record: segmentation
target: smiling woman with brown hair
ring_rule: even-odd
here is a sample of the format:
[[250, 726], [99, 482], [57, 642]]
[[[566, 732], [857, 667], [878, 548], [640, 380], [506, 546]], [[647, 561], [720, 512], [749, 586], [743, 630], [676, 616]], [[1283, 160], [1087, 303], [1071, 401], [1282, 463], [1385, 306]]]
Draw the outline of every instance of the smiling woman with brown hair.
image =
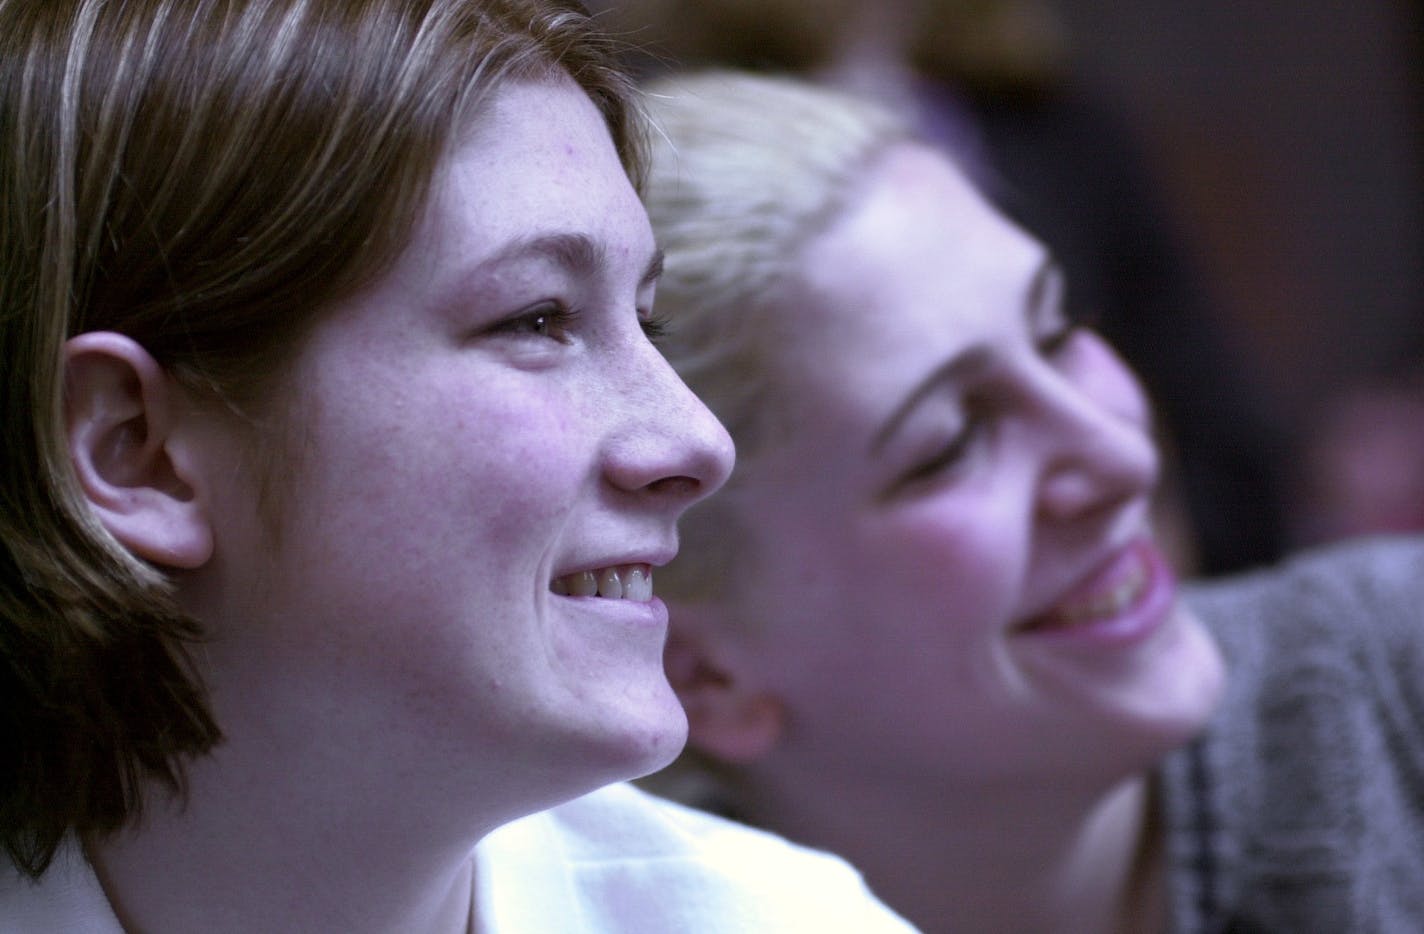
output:
[[649, 798], [616, 783], [662, 766], [682, 747], [687, 723], [661, 669], [667, 610], [652, 592], [652, 571], [676, 554], [678, 516], [723, 483], [733, 459], [728, 435], [659, 356], [651, 304], [661, 259], [632, 183], [641, 167], [631, 90], [582, 9], [558, 0], [54, 0], [0, 0], [0, 358], [6, 441], [0, 461], [0, 833], [14, 872], [0, 876], [0, 926], [7, 931], [628, 931], [776, 929], [789, 918], [850, 917], [872, 930], [904, 930], [843, 864]]

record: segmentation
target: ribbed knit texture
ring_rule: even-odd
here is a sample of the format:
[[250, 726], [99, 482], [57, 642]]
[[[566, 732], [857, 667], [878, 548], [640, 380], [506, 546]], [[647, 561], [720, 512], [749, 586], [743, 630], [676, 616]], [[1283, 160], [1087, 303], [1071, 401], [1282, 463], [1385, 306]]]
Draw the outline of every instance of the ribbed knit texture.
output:
[[1174, 933], [1277, 932], [1284, 934], [1421, 934], [1424, 930], [1424, 538], [1371, 540], [1312, 552], [1278, 568], [1193, 588], [1188, 601], [1219, 638], [1229, 670], [1225, 699], [1205, 737], [1170, 758], [1161, 773]]

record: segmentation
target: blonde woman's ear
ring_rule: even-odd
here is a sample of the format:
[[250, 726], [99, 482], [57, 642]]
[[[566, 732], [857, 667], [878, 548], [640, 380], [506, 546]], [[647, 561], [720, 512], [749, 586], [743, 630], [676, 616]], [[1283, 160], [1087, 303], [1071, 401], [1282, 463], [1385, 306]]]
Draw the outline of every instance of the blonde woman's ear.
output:
[[213, 546], [212, 531], [189, 477], [182, 440], [175, 435], [175, 388], [153, 357], [133, 339], [112, 332], [89, 332], [70, 339], [65, 346], [65, 424], [70, 457], [81, 488], [97, 519], [119, 543], [139, 558], [164, 567], [184, 569], [198, 568], [210, 558]]
[[749, 764], [767, 755], [780, 742], [786, 723], [785, 706], [779, 698], [756, 683], [712, 649], [713, 642], [704, 635], [710, 623], [706, 615], [714, 611], [702, 603], [694, 607], [670, 602], [671, 629], [665, 652], [665, 663], [668, 679], [684, 707], [689, 722], [689, 746], [716, 759], [733, 764]]

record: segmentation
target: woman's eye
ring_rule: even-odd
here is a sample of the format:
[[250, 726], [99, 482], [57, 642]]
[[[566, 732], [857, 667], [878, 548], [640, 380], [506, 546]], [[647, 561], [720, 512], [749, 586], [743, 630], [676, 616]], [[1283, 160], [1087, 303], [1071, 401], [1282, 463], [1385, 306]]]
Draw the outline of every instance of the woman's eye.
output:
[[650, 342], [657, 344], [667, 334], [668, 326], [668, 316], [654, 311], [645, 311], [639, 310], [639, 322], [644, 334]]
[[1054, 357], [1069, 346], [1075, 338], [1085, 331], [1092, 329], [1096, 322], [1096, 315], [1093, 311], [1078, 307], [1072, 307], [1059, 313], [1055, 322], [1046, 331], [1035, 338], [1035, 343], [1040, 354], [1045, 357]]
[[1067, 321], [1052, 331], [1037, 337], [1035, 343], [1040, 354], [1045, 357], [1053, 357], [1063, 350], [1082, 329], [1082, 325], [1076, 321]]
[[566, 344], [570, 338], [569, 331], [581, 315], [578, 311], [557, 303], [546, 303], [519, 313], [501, 321], [492, 328], [493, 333], [530, 336], [555, 340]]
[[985, 428], [985, 418], [979, 413], [971, 413], [960, 430], [943, 446], [927, 459], [918, 463], [897, 481], [892, 492], [898, 491], [906, 487], [938, 476], [962, 463]]

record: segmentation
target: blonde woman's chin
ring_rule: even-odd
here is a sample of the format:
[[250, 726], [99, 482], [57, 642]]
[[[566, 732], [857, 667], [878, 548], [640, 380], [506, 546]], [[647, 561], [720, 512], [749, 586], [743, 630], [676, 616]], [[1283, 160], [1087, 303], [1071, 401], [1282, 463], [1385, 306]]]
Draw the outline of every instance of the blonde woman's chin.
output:
[[1219, 704], [1225, 681], [1225, 666], [1217, 643], [1197, 616], [1179, 600], [1173, 601], [1149, 635], [1136, 643], [1104, 651], [1063, 644], [1026, 645], [1020, 648], [1019, 661], [1043, 689], [1055, 696], [1067, 715], [1095, 735], [1094, 755], [1113, 760], [1099, 763], [1115, 773], [1149, 767], [1163, 756], [1190, 741], [1206, 728]]

